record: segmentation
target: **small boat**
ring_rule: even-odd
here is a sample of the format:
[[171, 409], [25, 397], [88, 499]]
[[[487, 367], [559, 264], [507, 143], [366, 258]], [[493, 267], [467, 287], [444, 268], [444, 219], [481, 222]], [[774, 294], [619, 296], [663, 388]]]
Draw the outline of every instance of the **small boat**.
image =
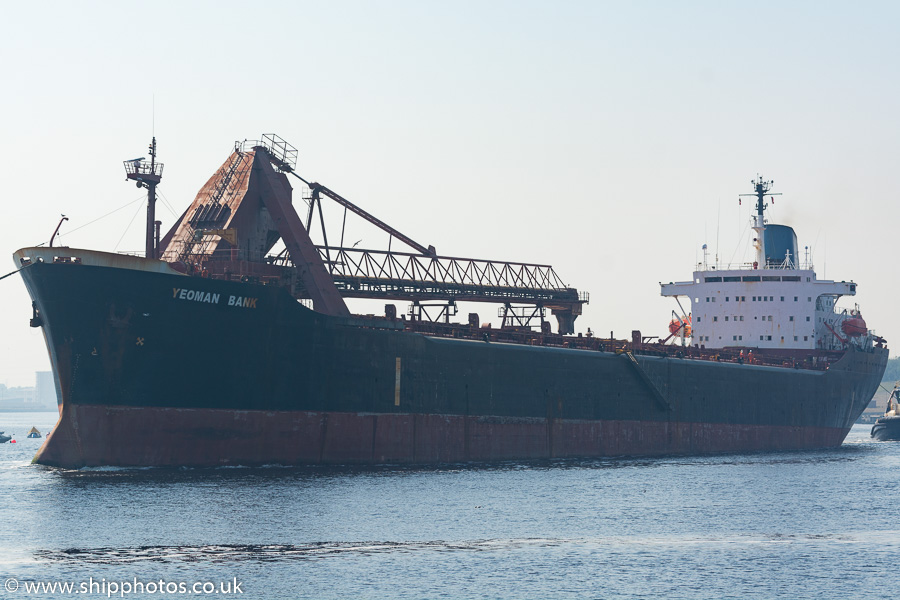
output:
[[877, 419], [871, 431], [871, 437], [878, 441], [900, 440], [900, 384], [896, 385], [889, 398], [884, 416]]
[[32, 428], [29, 432], [26, 437], [31, 438], [41, 438], [42, 436], [40, 432], [35, 428], [37, 427], [32, 427]]
[[0, 431], [0, 443], [4, 443], [8, 442], [12, 439], [11, 437], [4, 434], [4, 432]]

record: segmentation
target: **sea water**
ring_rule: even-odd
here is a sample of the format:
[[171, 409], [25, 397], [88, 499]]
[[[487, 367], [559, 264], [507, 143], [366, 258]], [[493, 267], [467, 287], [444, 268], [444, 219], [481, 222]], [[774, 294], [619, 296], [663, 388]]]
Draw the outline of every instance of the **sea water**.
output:
[[843, 446], [833, 450], [696, 457], [633, 458], [445, 465], [436, 467], [139, 469], [99, 468], [65, 470], [29, 464], [42, 441], [24, 438], [33, 424], [45, 434], [55, 424], [55, 413], [0, 413], [0, 429], [15, 435], [16, 444], [0, 444], [0, 596], [4, 598], [206, 597], [211, 598], [507, 598], [511, 599], [638, 598], [893, 598], [900, 587], [900, 531], [897, 525], [900, 473], [900, 443], [871, 441], [868, 426], [854, 426]]

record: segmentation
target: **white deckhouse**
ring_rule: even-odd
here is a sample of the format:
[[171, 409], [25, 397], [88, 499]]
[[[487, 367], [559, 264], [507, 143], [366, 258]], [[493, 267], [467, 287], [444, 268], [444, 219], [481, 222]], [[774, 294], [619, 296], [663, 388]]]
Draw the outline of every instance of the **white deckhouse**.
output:
[[691, 304], [691, 314], [687, 320], [691, 324], [690, 344], [696, 347], [800, 350], [805, 349], [839, 350], [850, 343], [872, 343], [858, 310], [836, 310], [836, 302], [842, 295], [855, 296], [856, 283], [842, 281], [818, 280], [809, 259], [800, 265], [797, 254], [797, 239], [792, 227], [765, 223], [764, 212], [768, 206], [763, 199], [765, 195], [774, 196], [769, 191], [772, 181], [764, 181], [761, 177], [753, 181], [757, 201], [757, 214], [753, 216], [754, 242], [756, 257], [754, 262], [720, 268], [701, 263], [693, 274], [692, 281], [661, 284], [661, 295], [673, 297], [689, 297]]

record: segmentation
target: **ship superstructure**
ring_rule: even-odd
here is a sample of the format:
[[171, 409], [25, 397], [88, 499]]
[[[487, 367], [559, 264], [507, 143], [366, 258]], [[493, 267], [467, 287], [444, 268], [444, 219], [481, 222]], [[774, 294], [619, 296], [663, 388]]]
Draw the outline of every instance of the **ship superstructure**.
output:
[[693, 273], [693, 280], [661, 284], [662, 296], [685, 297], [690, 301], [692, 330], [690, 343], [696, 348], [797, 351], [798, 355], [810, 350], [841, 350], [852, 344], [859, 347], [870, 347], [879, 338], [868, 330], [857, 308], [840, 310], [836, 305], [841, 296], [856, 296], [857, 283], [819, 279], [807, 255], [800, 263], [796, 235], [792, 227], [767, 223], [764, 214], [768, 206], [764, 196], [777, 195], [770, 191], [772, 182], [759, 178], [753, 181], [757, 212], [753, 217], [755, 257], [753, 261], [735, 265], [709, 265], [705, 259]]

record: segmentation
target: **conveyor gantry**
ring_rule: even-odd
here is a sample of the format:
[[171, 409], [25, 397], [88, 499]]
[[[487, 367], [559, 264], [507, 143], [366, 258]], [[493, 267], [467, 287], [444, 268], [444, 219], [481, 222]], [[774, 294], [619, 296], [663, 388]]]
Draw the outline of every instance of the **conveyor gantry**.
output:
[[[316, 310], [330, 314], [349, 314], [342, 298], [363, 298], [423, 302], [487, 302], [506, 305], [521, 304], [550, 309], [559, 322], [559, 333], [574, 333], [574, 323], [589, 295], [567, 286], [550, 265], [439, 256], [433, 247], [418, 243], [320, 183], [307, 181], [294, 172], [297, 151], [278, 136], [267, 134], [259, 141], [237, 143], [233, 154], [203, 188], [180, 221], [163, 239], [167, 260], [177, 259], [213, 276], [266, 273], [270, 277], [288, 267], [295, 277], [283, 277], [297, 298], [312, 298]], [[385, 250], [350, 248], [343, 246], [343, 228], [340, 245], [328, 244], [322, 208], [322, 197], [330, 199], [389, 234], [389, 241], [398, 240], [413, 251]], [[287, 173], [301, 180], [311, 190], [309, 210], [304, 224], [291, 203]], [[322, 229], [323, 245], [312, 242], [313, 217], [317, 209]], [[286, 248], [277, 258], [266, 256], [280, 237]], [[235, 172], [250, 173], [236, 177]]]

